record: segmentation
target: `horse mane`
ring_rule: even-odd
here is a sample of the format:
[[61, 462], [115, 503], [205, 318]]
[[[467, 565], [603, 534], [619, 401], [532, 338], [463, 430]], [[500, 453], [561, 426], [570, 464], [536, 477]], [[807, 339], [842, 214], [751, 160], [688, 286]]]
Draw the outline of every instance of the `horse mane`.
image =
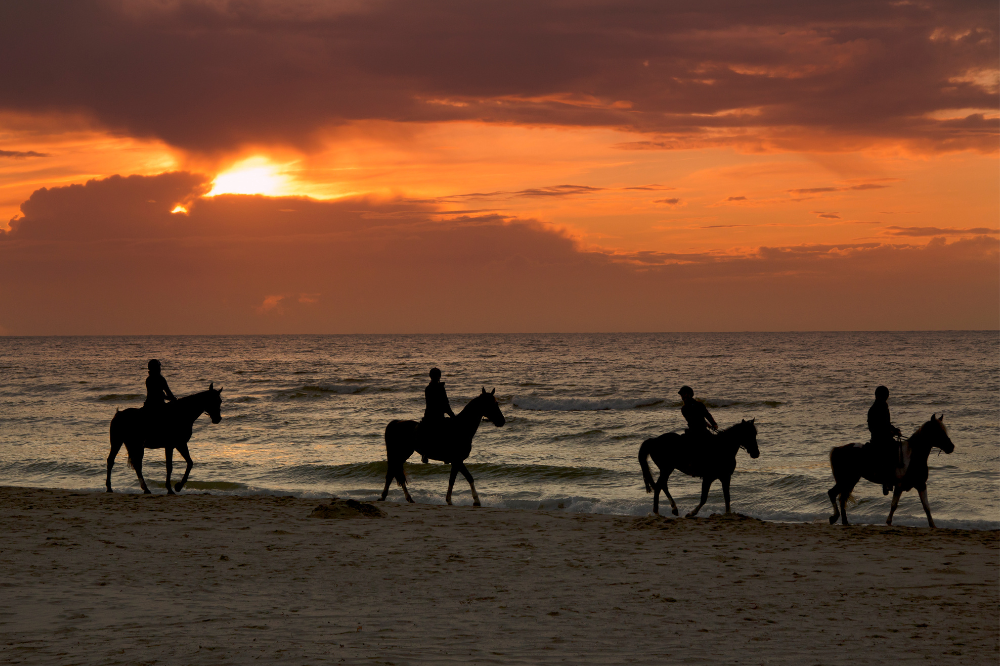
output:
[[932, 429], [936, 429], [947, 436], [947, 429], [941, 419], [931, 417], [932, 419], [923, 423], [907, 440], [912, 445], [918, 443], [930, 436]]

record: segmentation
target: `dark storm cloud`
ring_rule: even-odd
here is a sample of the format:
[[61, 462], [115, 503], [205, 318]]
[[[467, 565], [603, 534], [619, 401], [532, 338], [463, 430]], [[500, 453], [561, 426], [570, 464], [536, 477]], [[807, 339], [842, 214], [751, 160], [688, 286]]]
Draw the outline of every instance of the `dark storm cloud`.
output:
[[[914, 141], [930, 149], [996, 149], [997, 122], [981, 112], [996, 107], [997, 4], [993, 1], [881, 2], [866, 0], [827, 2], [721, 0], [697, 3], [484, 0], [480, 2], [387, 0], [364, 3], [292, 2], [38, 0], [0, 4], [1, 109], [33, 112], [79, 112], [118, 132], [159, 138], [184, 149], [209, 153], [249, 143], [286, 143], [309, 149], [316, 129], [345, 122], [373, 119], [416, 122], [458, 120], [622, 128], [653, 136], [622, 147], [659, 149], [740, 141], [827, 149], [841, 138], [851, 146], [884, 139]], [[964, 117], [939, 120], [929, 114], [955, 109], [972, 109]]]

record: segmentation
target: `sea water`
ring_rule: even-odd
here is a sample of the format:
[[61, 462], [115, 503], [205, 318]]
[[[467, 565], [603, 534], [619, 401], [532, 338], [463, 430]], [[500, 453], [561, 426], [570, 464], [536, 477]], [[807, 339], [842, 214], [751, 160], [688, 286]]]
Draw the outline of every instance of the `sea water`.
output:
[[[832, 512], [826, 492], [833, 484], [828, 458], [831, 446], [867, 441], [866, 414], [877, 384], [889, 386], [893, 421], [907, 436], [934, 414], [943, 415], [956, 451], [948, 455], [931, 452], [928, 494], [938, 526], [1000, 528], [1000, 332], [974, 332], [246, 336], [108, 337], [0, 337], [0, 484], [102, 491], [111, 420], [117, 409], [142, 406], [147, 359], [158, 358], [173, 392], [178, 396], [223, 387], [222, 423], [213, 426], [206, 416], [196, 422], [190, 448], [195, 465], [185, 492], [378, 498], [386, 475], [384, 431], [389, 420], [421, 418], [429, 368], [440, 367], [455, 412], [483, 390], [495, 390], [507, 425], [482, 424], [467, 462], [485, 506], [638, 515], [652, 511], [651, 496], [645, 493], [636, 454], [643, 439], [682, 429], [678, 388], [690, 384], [723, 428], [744, 419], [756, 419], [760, 457], [754, 460], [740, 450], [732, 483], [733, 511], [767, 520], [822, 521]], [[410, 492], [417, 502], [444, 503], [449, 465], [422, 462], [414, 455], [406, 467]], [[882, 523], [890, 505], [877, 485], [861, 481], [848, 508], [853, 522]], [[669, 486], [683, 513], [697, 505], [701, 481], [674, 471]], [[915, 491], [902, 496], [895, 523], [905, 525], [927, 524]], [[154, 492], [165, 492], [163, 452], [147, 451], [143, 471]], [[139, 492], [136, 475], [126, 467], [123, 448], [111, 479], [117, 492]], [[716, 482], [702, 516], [725, 508]], [[471, 504], [468, 483], [458, 477], [454, 502]], [[183, 461], [175, 454], [174, 480], [183, 475]], [[393, 485], [389, 500], [402, 501], [401, 491]]]

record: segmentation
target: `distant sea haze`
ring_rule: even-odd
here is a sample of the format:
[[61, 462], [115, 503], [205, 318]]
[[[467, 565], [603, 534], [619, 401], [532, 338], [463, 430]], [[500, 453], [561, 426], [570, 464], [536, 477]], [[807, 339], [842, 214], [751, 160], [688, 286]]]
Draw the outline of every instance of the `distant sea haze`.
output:
[[[753, 461], [741, 450], [732, 487], [733, 511], [768, 520], [824, 521], [832, 511], [825, 492], [833, 485], [828, 458], [831, 446], [868, 440], [865, 416], [878, 384], [889, 386], [893, 421], [907, 436], [934, 414], [942, 414], [956, 448], [951, 455], [931, 453], [928, 492], [936, 524], [942, 527], [1000, 528], [1000, 332], [645, 334], [242, 336], [218, 337], [0, 337], [0, 484], [102, 491], [109, 444], [108, 425], [116, 409], [142, 406], [147, 359], [158, 358], [173, 392], [180, 396], [204, 390], [211, 381], [224, 388], [221, 424], [199, 419], [190, 446], [195, 465], [185, 491], [219, 494], [286, 494], [376, 499], [386, 474], [383, 432], [390, 419], [420, 419], [428, 369], [440, 367], [455, 412], [484, 388], [495, 389], [507, 422], [503, 428], [481, 427], [467, 462], [485, 506], [639, 515], [652, 511], [635, 456], [643, 439], [683, 428], [678, 388], [690, 384], [721, 426], [756, 417], [761, 458]], [[417, 502], [444, 503], [449, 465], [422, 464], [415, 454], [407, 465], [409, 491]], [[862, 481], [854, 492], [851, 521], [881, 524], [890, 502], [875, 485]], [[683, 513], [695, 506], [701, 482], [674, 472], [669, 486]], [[927, 525], [915, 491], [901, 499], [894, 524]], [[117, 492], [141, 492], [122, 449], [111, 480]], [[143, 471], [154, 492], [163, 492], [163, 453], [155, 449], [147, 452]], [[724, 509], [718, 483], [701, 515]], [[468, 485], [457, 481], [455, 503], [472, 504]], [[402, 492], [393, 486], [389, 500], [402, 501]]]

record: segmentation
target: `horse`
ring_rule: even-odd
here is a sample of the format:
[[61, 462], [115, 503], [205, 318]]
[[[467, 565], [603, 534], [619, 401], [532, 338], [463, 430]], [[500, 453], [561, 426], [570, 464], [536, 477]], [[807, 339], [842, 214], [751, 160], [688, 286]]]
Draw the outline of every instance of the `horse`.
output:
[[452, 464], [446, 498], [447, 505], [452, 505], [452, 492], [457, 475], [460, 471], [469, 483], [475, 506], [482, 506], [472, 476], [464, 463], [471, 453], [472, 441], [483, 419], [489, 420], [497, 427], [502, 427], [506, 422], [495, 397], [495, 389], [488, 393], [483, 388], [481, 394], [469, 402], [458, 415], [446, 422], [440, 433], [425, 437], [418, 433], [418, 422], [410, 420], [392, 420], [385, 429], [385, 437], [388, 467], [384, 488], [379, 501], [385, 501], [391, 483], [394, 478], [403, 491], [407, 502], [414, 503], [407, 489], [403, 463], [416, 451], [424, 457]]
[[[126, 447], [129, 467], [135, 470], [144, 494], [151, 494], [142, 475], [142, 461], [145, 449], [165, 448], [166, 464], [166, 488], [169, 495], [181, 491], [187, 480], [193, 465], [187, 446], [192, 434], [193, 423], [204, 413], [208, 414], [213, 424], [221, 422], [221, 388], [215, 391], [213, 382], [206, 391], [187, 396], [163, 407], [163, 424], [153, 434], [145, 416], [140, 409], [134, 408], [117, 411], [110, 424], [110, 435], [111, 447], [107, 462], [106, 492], [113, 492], [111, 484], [111, 474], [115, 459], [122, 445]], [[172, 459], [175, 447], [185, 460], [187, 466], [181, 481], [171, 488]]]
[[[935, 414], [910, 437], [901, 444], [902, 466], [896, 468], [893, 481], [893, 496], [886, 524], [891, 526], [893, 516], [902, 493], [913, 488], [917, 490], [931, 528], [935, 528], [926, 494], [926, 484], [928, 477], [928, 467], [927, 462], [931, 448], [936, 447], [950, 455], [955, 448], [948, 435], [943, 419]], [[878, 464], [878, 459], [865, 450], [865, 445], [854, 443], [832, 448], [830, 452], [830, 461], [835, 484], [828, 492], [835, 513], [829, 518], [830, 524], [835, 524], [842, 516], [842, 524], [847, 525], [846, 501], [861, 477], [876, 484], [883, 484], [885, 473]]]
[[[667, 487], [668, 477], [675, 468], [690, 476], [702, 478], [701, 500], [697, 507], [685, 516], [695, 517], [706, 502], [711, 484], [717, 479], [721, 481], [725, 503], [726, 513], [730, 513], [730, 480], [736, 466], [736, 454], [743, 447], [754, 460], [760, 455], [756, 439], [757, 431], [754, 423], [755, 419], [745, 420], [701, 441], [673, 432], [645, 440], [639, 450], [638, 457], [647, 493], [655, 491], [653, 503], [653, 513], [658, 515], [659, 494], [662, 488], [670, 501], [673, 515], [678, 515], [678, 508]], [[647, 460], [651, 456], [661, 472], [660, 478], [654, 482]]]

